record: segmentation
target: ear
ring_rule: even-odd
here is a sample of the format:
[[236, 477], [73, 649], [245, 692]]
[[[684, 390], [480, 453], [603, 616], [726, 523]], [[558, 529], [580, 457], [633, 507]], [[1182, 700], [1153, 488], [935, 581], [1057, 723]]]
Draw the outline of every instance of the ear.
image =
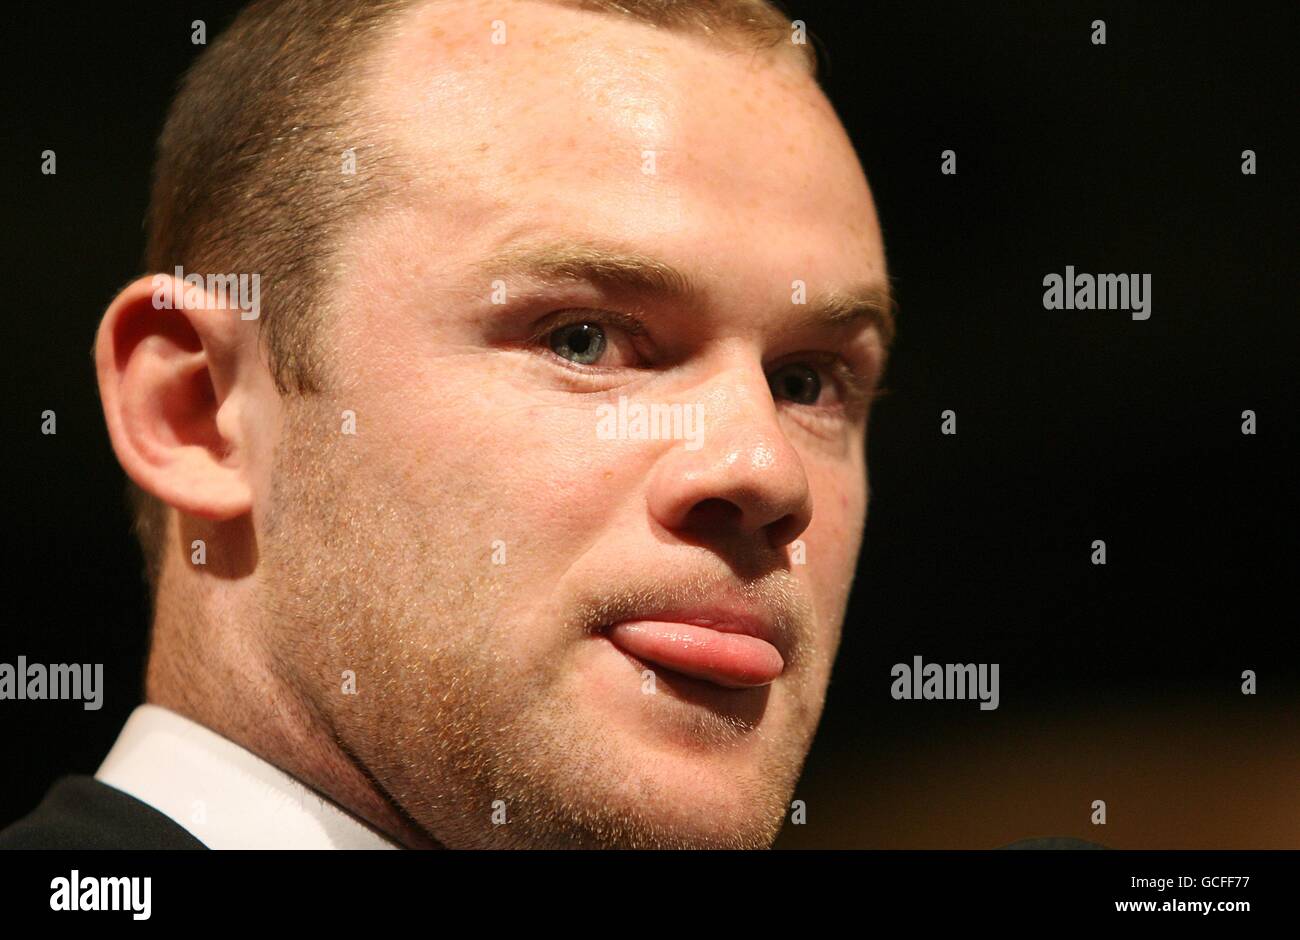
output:
[[95, 360], [100, 393], [112, 446], [127, 475], [141, 488], [181, 512], [209, 520], [229, 520], [248, 513], [253, 503], [236, 388], [239, 351], [251, 340], [256, 347], [256, 325], [241, 320], [239, 309], [220, 309], [211, 296], [168, 275], [144, 276], [123, 289], [106, 310], [96, 338]]

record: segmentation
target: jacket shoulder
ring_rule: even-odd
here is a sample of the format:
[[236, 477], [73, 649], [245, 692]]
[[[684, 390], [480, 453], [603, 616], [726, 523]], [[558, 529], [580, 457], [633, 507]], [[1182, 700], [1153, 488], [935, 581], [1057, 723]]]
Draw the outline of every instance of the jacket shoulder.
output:
[[0, 832], [0, 849], [206, 849], [198, 839], [170, 818], [145, 803], [90, 776], [70, 775], [56, 780], [36, 810]]

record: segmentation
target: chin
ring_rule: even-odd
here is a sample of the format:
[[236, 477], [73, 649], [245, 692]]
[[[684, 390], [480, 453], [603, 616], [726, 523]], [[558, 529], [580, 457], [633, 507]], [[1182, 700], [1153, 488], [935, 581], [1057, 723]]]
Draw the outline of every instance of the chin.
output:
[[[661, 715], [653, 727], [604, 728], [597, 769], [588, 774], [575, 772], [573, 777], [590, 781], [582, 787], [582, 807], [572, 814], [577, 825], [568, 838], [576, 847], [769, 849], [784, 823], [802, 761], [786, 751], [773, 750], [778, 741], [752, 731], [724, 744], [703, 741], [708, 734], [664, 733]], [[681, 721], [699, 719], [692, 704]], [[682, 704], [661, 700], [660, 707], [682, 708]]]
[[545, 847], [599, 849], [683, 849], [754, 850], [770, 848], [781, 828], [783, 816], [754, 816], [754, 806], [738, 805], [734, 802], [693, 802], [684, 796], [681, 804], [670, 809], [647, 810], [645, 806], [628, 806], [620, 813], [617, 805], [605, 804], [589, 819], [571, 829], [550, 833], [541, 840]]

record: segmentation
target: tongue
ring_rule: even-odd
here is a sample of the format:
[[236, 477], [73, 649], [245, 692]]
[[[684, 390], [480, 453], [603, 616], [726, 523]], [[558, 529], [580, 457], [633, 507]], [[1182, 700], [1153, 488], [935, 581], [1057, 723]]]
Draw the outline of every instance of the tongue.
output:
[[781, 675], [785, 665], [779, 651], [767, 641], [749, 635], [730, 633], [691, 624], [643, 620], [622, 622], [611, 627], [607, 634], [615, 646], [638, 658], [697, 679], [701, 679], [729, 688], [743, 688], [767, 685]]

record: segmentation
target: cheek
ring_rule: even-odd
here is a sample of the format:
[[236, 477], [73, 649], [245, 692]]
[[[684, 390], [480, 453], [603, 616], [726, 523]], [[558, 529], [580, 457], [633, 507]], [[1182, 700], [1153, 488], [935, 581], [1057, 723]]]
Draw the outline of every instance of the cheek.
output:
[[432, 384], [428, 369], [402, 378], [403, 388], [442, 388], [439, 394], [384, 395], [378, 402], [376, 422], [384, 427], [378, 447], [388, 451], [399, 485], [413, 501], [424, 499], [444, 513], [453, 513], [466, 537], [492, 541], [500, 538], [513, 547], [512, 563], [530, 558], [539, 563], [558, 556], [562, 544], [571, 555], [587, 534], [605, 526], [625, 497], [627, 481], [617, 470], [606, 447], [596, 447], [594, 406], [540, 403], [525, 390], [486, 371], [477, 356], [455, 364], [448, 357], [435, 372], [477, 376], [465, 389]]
[[819, 616], [818, 621], [826, 630], [838, 625], [844, 614], [862, 540], [866, 508], [866, 480], [857, 466], [809, 468], [809, 483], [813, 490], [814, 510], [810, 526], [801, 537], [806, 545], [806, 573]]
[[809, 466], [807, 470], [814, 506], [812, 521], [804, 536], [810, 547], [816, 543], [820, 557], [827, 563], [823, 567], [834, 573], [853, 569], [860, 546], [866, 511], [867, 487], [864, 469], [855, 461], [830, 466]]

